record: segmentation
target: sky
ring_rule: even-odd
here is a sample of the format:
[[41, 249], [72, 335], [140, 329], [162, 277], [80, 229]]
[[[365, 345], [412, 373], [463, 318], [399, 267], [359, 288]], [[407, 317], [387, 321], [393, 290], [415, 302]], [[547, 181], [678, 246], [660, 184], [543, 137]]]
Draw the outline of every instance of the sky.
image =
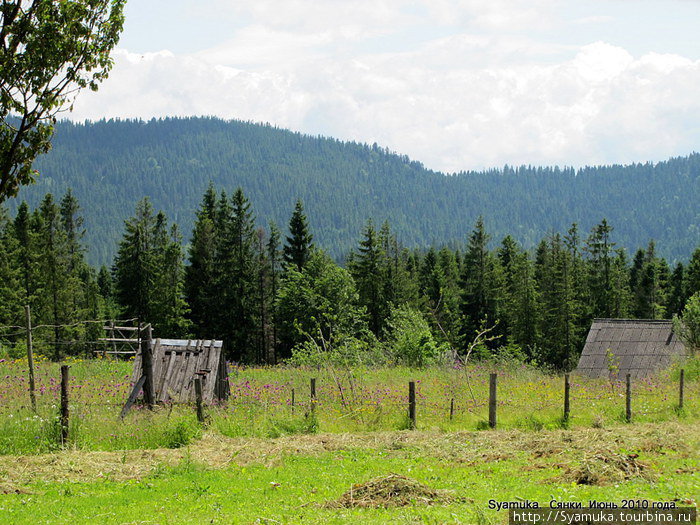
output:
[[429, 168], [449, 173], [513, 165], [588, 165], [656, 161], [697, 151], [700, 134], [700, 40], [697, 36], [700, 0], [232, 0], [127, 0], [125, 28], [114, 55], [114, 68], [97, 93], [81, 92], [69, 117], [73, 120], [204, 115], [266, 123], [304, 133], [377, 144], [424, 163]]

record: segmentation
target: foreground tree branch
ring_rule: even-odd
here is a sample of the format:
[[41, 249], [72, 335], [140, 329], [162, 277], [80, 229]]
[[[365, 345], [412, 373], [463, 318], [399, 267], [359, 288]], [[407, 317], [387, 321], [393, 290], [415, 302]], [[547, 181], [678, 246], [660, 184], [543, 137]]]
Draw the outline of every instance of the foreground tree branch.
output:
[[100, 82], [106, 78], [112, 65], [110, 53], [118, 41], [123, 25], [124, 0], [3, 0], [0, 4], [0, 150], [0, 202], [17, 194], [21, 186], [32, 183], [37, 175], [32, 169], [33, 159], [49, 150], [56, 113], [71, 107], [77, 93], [84, 87], [96, 91]]

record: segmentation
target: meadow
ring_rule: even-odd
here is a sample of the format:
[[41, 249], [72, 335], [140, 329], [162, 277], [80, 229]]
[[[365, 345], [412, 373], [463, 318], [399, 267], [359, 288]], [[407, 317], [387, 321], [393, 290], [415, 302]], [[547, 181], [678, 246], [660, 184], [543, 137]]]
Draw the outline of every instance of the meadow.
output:
[[[21, 359], [0, 361], [0, 515], [12, 523], [407, 523], [507, 523], [507, 513], [489, 508], [489, 500], [508, 501], [570, 502], [644, 500], [696, 507], [700, 486], [700, 385], [697, 363], [686, 365], [685, 408], [678, 410], [678, 369], [633, 383], [633, 424], [624, 423], [624, 385], [619, 381], [592, 380], [571, 376], [571, 420], [562, 421], [563, 378], [516, 363], [480, 363], [464, 369], [439, 367], [425, 369], [391, 368], [370, 369], [230, 368], [231, 398], [224, 404], [206, 407], [207, 425], [198, 424], [192, 405], [163, 405], [152, 411], [138, 405], [121, 421], [118, 416], [130, 389], [131, 363], [111, 359], [71, 360], [70, 441], [61, 444], [58, 411], [60, 391], [58, 363], [37, 359], [37, 413], [30, 410], [26, 364]], [[488, 429], [488, 382], [491, 371], [499, 373], [498, 430]], [[407, 381], [417, 381], [417, 430], [407, 430]], [[309, 397], [310, 378], [317, 380], [317, 402], [312, 409]]]
[[[498, 428], [533, 430], [564, 428], [600, 428], [625, 422], [625, 387], [622, 381], [597, 380], [571, 375], [571, 418], [563, 421], [563, 376], [545, 373], [521, 363], [479, 363], [469, 367], [395, 368], [331, 368], [313, 369], [277, 367], [255, 368], [230, 367], [231, 397], [227, 402], [206, 408], [209, 429], [228, 437], [279, 437], [286, 434], [331, 433], [401, 430], [409, 428], [407, 401], [408, 381], [416, 381], [417, 429], [442, 431], [481, 430], [488, 428], [488, 374], [498, 372]], [[70, 364], [70, 442], [61, 444], [58, 411], [60, 392], [59, 364], [38, 357], [36, 367], [37, 412], [32, 411], [29, 405], [27, 367], [23, 359], [0, 361], [0, 454], [37, 454], [67, 447], [85, 450], [111, 450], [180, 447], [201, 436], [203, 427], [197, 423], [193, 406], [175, 404], [161, 405], [152, 411], [138, 405], [122, 420], [117, 417], [131, 389], [131, 362], [111, 359], [73, 360]], [[632, 383], [633, 423], [700, 420], [700, 385], [696, 361], [686, 365], [685, 400], [683, 411], [678, 409], [678, 368]], [[311, 408], [310, 378], [316, 378], [317, 403]]]

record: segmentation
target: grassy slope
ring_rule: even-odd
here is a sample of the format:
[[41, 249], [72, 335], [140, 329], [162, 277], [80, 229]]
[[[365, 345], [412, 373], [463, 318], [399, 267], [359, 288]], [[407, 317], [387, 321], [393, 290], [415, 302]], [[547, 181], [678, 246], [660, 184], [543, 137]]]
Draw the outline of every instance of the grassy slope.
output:
[[[547, 431], [425, 432], [391, 432], [289, 436], [277, 439], [226, 438], [212, 432], [184, 449], [122, 452], [92, 452], [68, 451], [46, 456], [0, 457], [0, 486], [9, 494], [0, 497], [0, 514], [12, 523], [376, 523], [504, 523], [507, 513], [487, 509], [488, 499], [509, 500], [524, 498], [547, 504], [553, 498], [562, 501], [616, 501], [631, 498], [692, 503], [700, 492], [700, 423], [640, 424], [610, 428]], [[392, 472], [405, 475], [439, 489], [450, 489], [464, 502], [426, 507], [418, 505], [391, 509], [323, 509], [322, 503], [336, 499], [353, 484]], [[631, 453], [640, 455], [634, 461], [642, 468], [625, 479], [625, 473], [602, 459], [628, 458]], [[584, 471], [602, 476], [594, 485], [576, 484]]]

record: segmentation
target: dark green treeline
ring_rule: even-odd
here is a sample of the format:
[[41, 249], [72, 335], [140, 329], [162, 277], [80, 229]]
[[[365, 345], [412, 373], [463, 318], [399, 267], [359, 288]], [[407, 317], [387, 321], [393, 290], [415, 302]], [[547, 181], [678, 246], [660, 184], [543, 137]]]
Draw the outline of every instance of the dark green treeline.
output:
[[437, 349], [464, 352], [477, 332], [490, 327], [489, 340], [475, 350], [478, 357], [513, 356], [560, 369], [574, 368], [593, 317], [669, 318], [681, 312], [688, 298], [700, 290], [700, 248], [696, 249], [687, 265], [679, 263], [672, 268], [659, 256], [653, 241], [630, 256], [615, 241], [614, 228], [604, 219], [589, 232], [580, 232], [576, 225], [541, 239], [534, 250], [526, 251], [510, 236], [493, 240], [481, 218], [465, 236], [464, 246], [410, 250], [402, 246], [387, 222], [378, 227], [369, 219], [342, 268], [314, 243], [313, 228], [306, 217], [302, 200], [297, 200], [284, 234], [274, 223], [258, 228], [251, 203], [240, 188], [230, 196], [210, 186], [203, 196], [186, 250], [176, 225], [144, 199], [126, 222], [113, 267], [96, 270], [85, 263], [80, 206], [70, 191], [57, 202], [49, 193], [34, 211], [22, 204], [13, 220], [4, 211], [0, 216], [0, 326], [0, 343], [21, 341], [25, 303], [32, 307], [35, 324], [48, 325], [38, 333], [38, 341], [53, 357], [90, 351], [101, 330], [100, 323], [83, 324], [78, 321], [133, 317], [152, 324], [157, 337], [224, 338], [229, 359], [249, 363], [274, 363], [305, 352], [328, 352], [341, 347], [376, 360], [385, 346], [404, 347], [406, 353], [418, 348], [420, 356], [410, 362], [421, 363]]

